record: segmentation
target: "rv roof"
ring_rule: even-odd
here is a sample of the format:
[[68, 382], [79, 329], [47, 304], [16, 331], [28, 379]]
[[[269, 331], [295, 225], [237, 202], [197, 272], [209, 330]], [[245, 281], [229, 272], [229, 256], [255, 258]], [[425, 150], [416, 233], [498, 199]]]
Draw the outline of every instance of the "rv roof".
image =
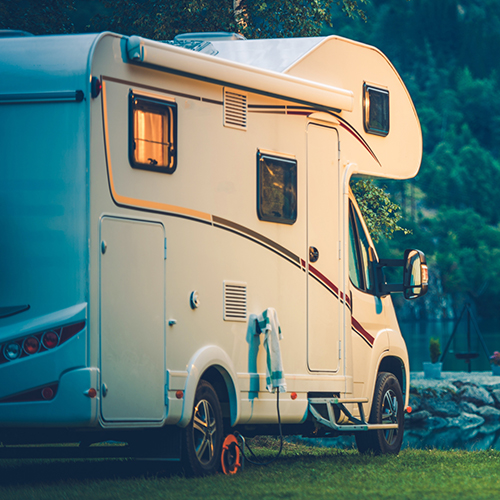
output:
[[292, 38], [270, 39], [250, 40], [216, 41], [214, 40], [210, 42], [218, 52], [217, 57], [276, 72], [283, 72], [303, 56], [324, 40], [327, 37], [316, 37], [312, 38]]

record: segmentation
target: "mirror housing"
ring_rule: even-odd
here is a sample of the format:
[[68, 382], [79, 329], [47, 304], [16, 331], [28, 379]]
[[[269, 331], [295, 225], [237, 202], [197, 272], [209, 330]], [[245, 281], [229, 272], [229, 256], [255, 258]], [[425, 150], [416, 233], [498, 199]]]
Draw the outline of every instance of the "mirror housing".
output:
[[[422, 252], [416, 249], [406, 249], [403, 259], [381, 259], [377, 264], [377, 296], [382, 297], [387, 295], [392, 292], [402, 292], [405, 298], [409, 300], [424, 296], [428, 289], [428, 269], [425, 256]], [[385, 282], [383, 268], [388, 267], [403, 267], [403, 283], [395, 284], [389, 284]]]
[[404, 258], [403, 283], [403, 292], [405, 299], [414, 299], [422, 296], [426, 294], [428, 290], [428, 269], [425, 256], [421, 251], [414, 249], [409, 249], [405, 251]]

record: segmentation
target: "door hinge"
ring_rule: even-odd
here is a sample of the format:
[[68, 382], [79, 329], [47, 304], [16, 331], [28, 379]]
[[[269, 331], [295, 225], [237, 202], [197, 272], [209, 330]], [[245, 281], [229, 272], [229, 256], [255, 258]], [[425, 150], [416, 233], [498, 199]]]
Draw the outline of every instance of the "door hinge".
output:
[[339, 341], [339, 359], [342, 359], [342, 343], [343, 342]]
[[339, 260], [342, 260], [342, 243], [343, 242], [339, 241]]
[[168, 259], [167, 258], [167, 238], [164, 238], [164, 260]]

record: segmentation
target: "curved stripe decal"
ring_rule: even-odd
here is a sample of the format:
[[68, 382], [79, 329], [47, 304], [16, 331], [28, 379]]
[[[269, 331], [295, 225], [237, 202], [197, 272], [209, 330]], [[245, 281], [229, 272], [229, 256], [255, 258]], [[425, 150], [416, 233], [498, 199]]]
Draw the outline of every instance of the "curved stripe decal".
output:
[[152, 211], [188, 217], [188, 218], [201, 219], [207, 222], [212, 222], [212, 218], [210, 214], [183, 207], [176, 206], [152, 201], [134, 198], [121, 195], [117, 193], [114, 182], [109, 143], [109, 125], [107, 112], [106, 89], [106, 80], [102, 80], [102, 105], [104, 133], [105, 151], [108, 173], [108, 179], [110, 191], [114, 202], [118, 205], [133, 208], [137, 208], [146, 209]]
[[312, 112], [324, 112], [333, 116], [339, 120], [339, 125], [353, 136], [364, 147], [377, 163], [381, 166], [381, 164], [376, 155], [364, 138], [351, 124], [337, 113], [329, 109], [320, 107], [300, 106], [276, 105], [249, 105], [248, 108], [249, 112], [260, 113], [273, 113], [271, 114], [281, 113], [291, 115], [309, 116]]
[[364, 329], [361, 325], [355, 318], [351, 316], [351, 321], [353, 330], [365, 340], [370, 347], [372, 347], [374, 342], [374, 338], [369, 332]]
[[[188, 218], [198, 222], [207, 223], [215, 227], [233, 232], [265, 247], [303, 270], [323, 286], [351, 310], [351, 302], [349, 296], [340, 291], [338, 287], [316, 268], [283, 246], [263, 235], [251, 229], [229, 220], [203, 212], [183, 207], [157, 202], [124, 196], [117, 193], [114, 183], [109, 144], [109, 136], [106, 95], [106, 79], [102, 80], [102, 104], [105, 154], [108, 174], [108, 182], [111, 196], [115, 205], [138, 210], [161, 213], [165, 215]], [[351, 327], [372, 348], [374, 340], [372, 335], [364, 329], [358, 321], [351, 314]], [[302, 111], [288, 111], [290, 107], [285, 111], [289, 114], [302, 114]], [[362, 138], [355, 135], [360, 141], [364, 142]], [[336, 114], [330, 113], [342, 121]]]

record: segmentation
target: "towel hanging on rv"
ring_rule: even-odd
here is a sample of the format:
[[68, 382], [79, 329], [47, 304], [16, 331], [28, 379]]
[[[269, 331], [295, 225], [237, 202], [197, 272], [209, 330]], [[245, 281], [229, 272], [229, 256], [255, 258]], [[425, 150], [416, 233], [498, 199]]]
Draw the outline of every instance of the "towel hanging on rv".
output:
[[275, 392], [276, 387], [281, 392], [286, 392], [286, 385], [279, 342], [283, 338], [276, 310], [273, 308], [267, 308], [263, 313], [258, 316], [257, 321], [260, 331], [265, 334], [264, 342], [264, 346], [266, 350], [267, 357], [266, 364], [266, 389], [270, 392]]

